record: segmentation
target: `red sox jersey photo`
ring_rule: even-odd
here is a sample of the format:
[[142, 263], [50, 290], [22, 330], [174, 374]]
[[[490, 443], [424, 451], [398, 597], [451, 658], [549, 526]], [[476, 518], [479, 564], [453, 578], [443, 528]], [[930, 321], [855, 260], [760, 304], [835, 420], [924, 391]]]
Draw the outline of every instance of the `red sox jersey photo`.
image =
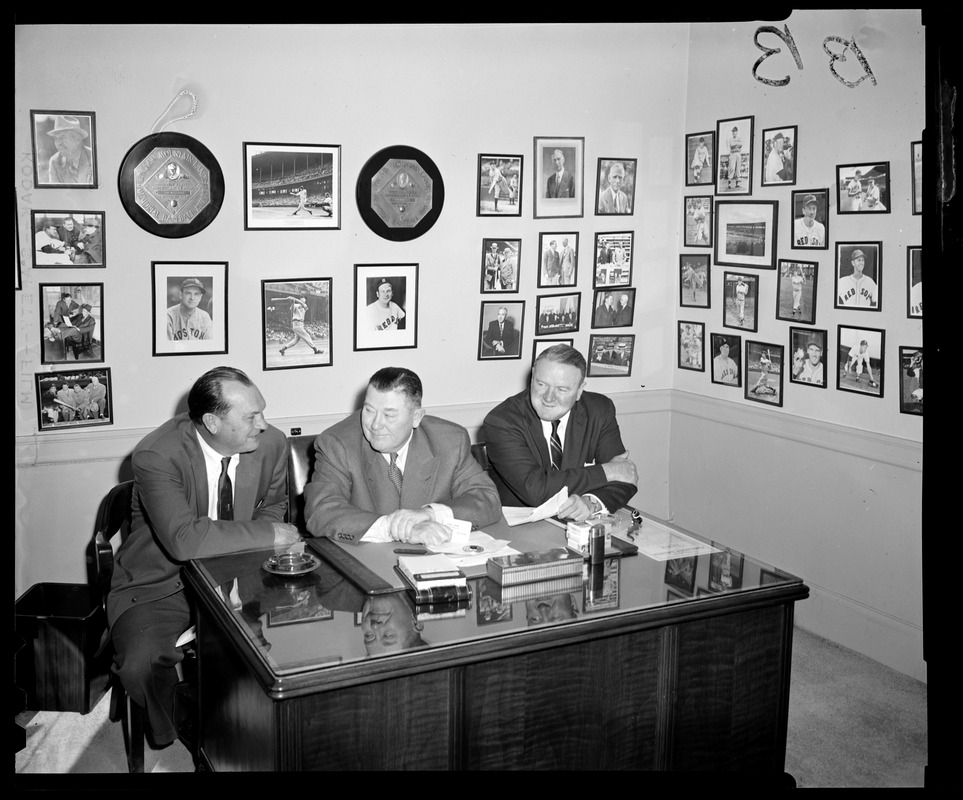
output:
[[877, 304], [877, 285], [873, 279], [863, 274], [858, 277], [854, 273], [839, 279], [838, 303], [843, 306], [867, 308], [875, 308]]
[[213, 324], [211, 318], [207, 312], [201, 309], [195, 309], [191, 315], [187, 316], [181, 312], [182, 306], [178, 304], [169, 308], [167, 312], [167, 336], [169, 341], [196, 340], [208, 340], [213, 338]]
[[822, 247], [826, 245], [825, 232], [825, 227], [823, 223], [813, 220], [811, 226], [806, 226], [807, 219], [803, 217], [795, 220], [793, 228], [793, 243], [798, 247]]

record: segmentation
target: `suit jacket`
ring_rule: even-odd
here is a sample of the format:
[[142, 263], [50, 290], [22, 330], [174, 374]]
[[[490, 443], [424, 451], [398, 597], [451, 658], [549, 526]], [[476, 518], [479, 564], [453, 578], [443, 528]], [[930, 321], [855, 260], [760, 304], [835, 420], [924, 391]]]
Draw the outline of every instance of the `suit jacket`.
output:
[[451, 508], [455, 518], [468, 521], [478, 528], [501, 520], [501, 508], [496, 487], [471, 455], [469, 435], [463, 427], [442, 419], [426, 415], [414, 431], [409, 445], [400, 499], [391, 481], [384, 456], [372, 448], [363, 435], [359, 411], [350, 416], [322, 432], [315, 441], [316, 456], [314, 473], [304, 491], [307, 528], [314, 536], [326, 536], [340, 541], [357, 542], [378, 518], [402, 508], [417, 509], [431, 503], [445, 504]]
[[637, 491], [637, 486], [627, 483], [607, 481], [602, 464], [625, 452], [612, 401], [604, 395], [585, 391], [571, 410], [564, 441], [561, 469], [554, 471], [540, 421], [531, 405], [529, 389], [503, 401], [488, 414], [484, 422], [484, 432], [491, 474], [504, 506], [536, 507], [566, 486], [570, 494], [593, 493], [613, 512], [625, 505]]
[[282, 432], [270, 426], [261, 434], [258, 449], [240, 455], [235, 481], [234, 521], [212, 520], [208, 515], [209, 494], [205, 463], [194, 426], [187, 413], [181, 413], [145, 437], [133, 450], [134, 486], [130, 534], [117, 553], [107, 607], [109, 625], [135, 603], [154, 601], [183, 590], [181, 565], [189, 559], [275, 545], [273, 522], [283, 522], [287, 505], [287, 442]]
[[574, 179], [574, 175], [568, 171], [564, 171], [560, 182], [558, 182], [556, 173], [552, 173], [547, 182], [547, 191], [546, 196], [550, 198], [574, 198], [575, 194]]
[[499, 332], [499, 325], [497, 320], [493, 320], [489, 323], [488, 328], [484, 336], [484, 341], [495, 353], [493, 343], [500, 340], [503, 342], [506, 355], [518, 355], [518, 335], [512, 323], [506, 319], [503, 332]]
[[598, 209], [598, 213], [610, 214], [621, 213], [630, 213], [627, 194], [621, 190], [616, 194], [611, 187], [607, 187], [600, 195]]

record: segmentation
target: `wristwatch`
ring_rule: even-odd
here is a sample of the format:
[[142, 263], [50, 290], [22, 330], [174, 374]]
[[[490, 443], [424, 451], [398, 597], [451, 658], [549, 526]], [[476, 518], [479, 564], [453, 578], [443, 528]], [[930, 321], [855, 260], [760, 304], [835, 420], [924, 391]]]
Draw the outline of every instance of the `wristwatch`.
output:
[[597, 498], [591, 495], [583, 495], [583, 499], [589, 507], [590, 511], [590, 516], [596, 516], [605, 512], [605, 507]]

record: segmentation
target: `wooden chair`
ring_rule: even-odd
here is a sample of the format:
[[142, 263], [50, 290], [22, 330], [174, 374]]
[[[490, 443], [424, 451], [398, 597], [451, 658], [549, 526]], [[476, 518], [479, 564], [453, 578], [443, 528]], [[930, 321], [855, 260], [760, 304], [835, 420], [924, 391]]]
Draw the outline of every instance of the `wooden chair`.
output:
[[489, 461], [488, 459], [486, 443], [480, 442], [475, 444], [471, 445], [471, 453], [480, 466], [487, 472], [489, 471]]
[[80, 340], [73, 339], [65, 340], [65, 351], [64, 355], [66, 360], [67, 350], [69, 349], [73, 351], [75, 360], [79, 360], [80, 353], [89, 353], [93, 356], [93, 346], [92, 331], [82, 333]]

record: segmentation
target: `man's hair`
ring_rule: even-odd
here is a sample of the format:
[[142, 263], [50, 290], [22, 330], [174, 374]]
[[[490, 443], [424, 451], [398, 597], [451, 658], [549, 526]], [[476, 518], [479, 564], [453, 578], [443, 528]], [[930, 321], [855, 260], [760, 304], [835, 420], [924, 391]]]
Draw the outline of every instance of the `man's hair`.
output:
[[245, 386], [253, 386], [253, 383], [245, 373], [238, 369], [232, 367], [220, 366], [210, 370], [196, 380], [190, 391], [188, 398], [188, 406], [190, 418], [198, 424], [206, 413], [210, 413], [220, 416], [226, 415], [232, 406], [223, 398], [223, 383], [230, 381], [235, 381]]
[[552, 346], [541, 352], [535, 360], [533, 368], [543, 361], [552, 361], [561, 364], [572, 366], [579, 370], [582, 379], [584, 381], [587, 369], [585, 360], [580, 351], [569, 345], [565, 344], [560, 344]]
[[423, 394], [422, 382], [416, 373], [403, 367], [386, 367], [379, 370], [370, 378], [368, 386], [382, 392], [397, 391], [407, 396], [410, 402], [417, 406], [421, 405]]

